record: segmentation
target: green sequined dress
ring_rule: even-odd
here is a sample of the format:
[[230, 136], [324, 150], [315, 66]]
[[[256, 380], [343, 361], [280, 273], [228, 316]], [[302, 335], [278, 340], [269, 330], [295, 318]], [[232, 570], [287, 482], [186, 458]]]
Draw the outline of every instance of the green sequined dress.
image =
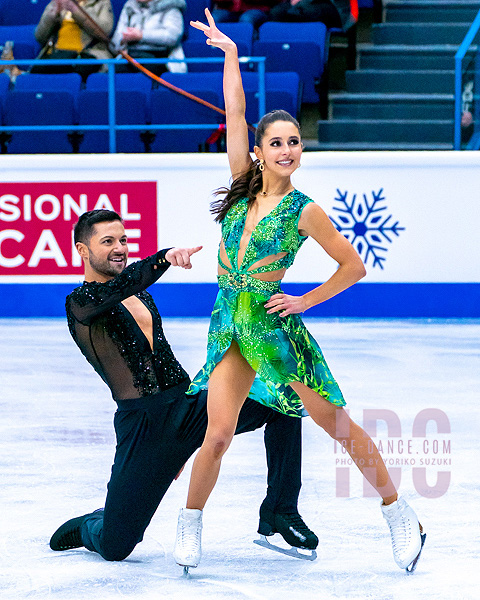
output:
[[[251, 276], [290, 267], [299, 249], [306, 238], [298, 233], [298, 224], [303, 208], [312, 200], [295, 189], [286, 196], [255, 228], [248, 243], [242, 263], [238, 265], [238, 252], [248, 210], [247, 199], [243, 198], [233, 205], [222, 222], [222, 236], [226, 253], [231, 267], [223, 263], [219, 255], [219, 264], [228, 272], [218, 276], [219, 292], [212, 312], [208, 338], [206, 363], [193, 380], [187, 393], [193, 394], [208, 387], [208, 380], [213, 370], [233, 341], [237, 342], [242, 354], [257, 374], [249, 394], [252, 399], [290, 416], [303, 416], [307, 414], [299, 397], [287, 383], [297, 380], [320, 394], [331, 403], [340, 406], [346, 405], [342, 394], [326, 363], [320, 348], [305, 326], [300, 316], [296, 313], [281, 318], [278, 313], [267, 314], [264, 304], [273, 294], [281, 292], [281, 281], [267, 282]], [[251, 268], [259, 259], [285, 253], [283, 257], [260, 267]]]

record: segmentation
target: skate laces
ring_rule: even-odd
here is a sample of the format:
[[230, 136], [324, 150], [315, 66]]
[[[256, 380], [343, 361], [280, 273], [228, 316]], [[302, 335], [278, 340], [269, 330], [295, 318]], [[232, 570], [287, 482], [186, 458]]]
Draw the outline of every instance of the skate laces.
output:
[[411, 524], [409, 519], [400, 514], [388, 520], [389, 529], [391, 534], [393, 550], [395, 554], [400, 554], [406, 550], [411, 537]]
[[178, 542], [182, 550], [187, 553], [196, 553], [200, 550], [201, 541], [200, 534], [201, 536], [202, 525], [201, 518], [188, 519], [182, 516], [179, 523]]
[[396, 512], [391, 515], [387, 513], [386, 519], [390, 530], [394, 555], [398, 557], [409, 551], [409, 547], [412, 540], [412, 519], [404, 512], [408, 507], [403, 506], [400, 504]]

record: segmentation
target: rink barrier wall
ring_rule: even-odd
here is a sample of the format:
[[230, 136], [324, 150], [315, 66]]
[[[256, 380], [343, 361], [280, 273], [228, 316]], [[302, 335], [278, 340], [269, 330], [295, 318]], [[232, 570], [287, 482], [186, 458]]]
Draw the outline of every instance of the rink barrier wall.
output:
[[[2, 155], [0, 175], [0, 317], [64, 316], [64, 297], [83, 280], [83, 267], [72, 241], [72, 228], [82, 211], [110, 207], [122, 215], [128, 236], [131, 261], [151, 255], [159, 248], [203, 245], [203, 249], [193, 257], [191, 271], [171, 267], [151, 289], [164, 316], [209, 316], [216, 294], [216, 266], [220, 229], [208, 209], [215, 189], [229, 183], [230, 175], [226, 153], [195, 154], [15, 155]], [[478, 233], [478, 185], [480, 169], [480, 152], [312, 152], [303, 154], [301, 167], [292, 178], [293, 185], [315, 201], [327, 214], [340, 232], [350, 240], [366, 265], [367, 276], [352, 288], [307, 312], [307, 316], [346, 317], [371, 317], [476, 318], [480, 316], [480, 237]], [[286, 293], [302, 294], [329, 278], [338, 265], [313, 239], [307, 239], [281, 285]]]
[[[351, 288], [326, 302], [311, 308], [305, 315], [311, 317], [391, 318], [480, 318], [480, 284], [416, 283], [366, 283]], [[65, 298], [76, 286], [72, 284], [17, 284], [13, 283], [0, 285], [1, 308], [0, 317], [63, 317], [65, 313]], [[148, 289], [156, 301], [161, 315], [165, 317], [209, 317], [217, 292], [217, 285], [212, 283], [180, 284], [159, 282]], [[312, 288], [311, 284], [295, 284], [291, 283], [281, 286], [285, 293], [295, 295], [302, 295]]]

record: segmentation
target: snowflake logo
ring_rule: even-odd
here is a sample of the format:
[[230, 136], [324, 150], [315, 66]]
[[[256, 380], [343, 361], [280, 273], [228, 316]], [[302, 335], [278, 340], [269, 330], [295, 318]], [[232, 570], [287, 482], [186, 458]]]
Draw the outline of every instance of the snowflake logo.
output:
[[351, 201], [348, 200], [348, 192], [342, 193], [337, 188], [337, 196], [334, 200], [340, 204], [333, 208], [338, 214], [336, 218], [330, 217], [337, 230], [342, 233], [352, 244], [362, 258], [364, 265], [372, 257], [373, 267], [379, 266], [383, 270], [386, 257], [383, 253], [387, 252], [388, 248], [386, 244], [392, 242], [393, 235], [399, 237], [399, 232], [405, 230], [404, 226], [400, 228], [398, 221], [391, 223], [392, 215], [385, 216], [387, 206], [381, 204], [385, 199], [382, 188], [378, 193], [372, 192], [372, 200], [368, 200], [365, 193], [361, 199], [354, 194]]

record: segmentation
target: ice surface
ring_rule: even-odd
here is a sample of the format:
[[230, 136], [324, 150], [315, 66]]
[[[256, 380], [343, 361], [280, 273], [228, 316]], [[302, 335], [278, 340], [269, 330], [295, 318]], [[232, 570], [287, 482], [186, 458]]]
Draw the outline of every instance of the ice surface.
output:
[[[85, 549], [52, 553], [47, 544], [52, 533], [63, 521], [102, 506], [114, 449], [112, 417], [115, 406], [107, 389], [74, 346], [63, 319], [23, 320], [0, 320], [1, 409], [0, 452], [0, 598], [7, 600], [55, 598], [59, 600], [127, 598], [131, 599], [230, 599], [292, 600], [353, 599], [398, 600], [411, 598], [453, 600], [478, 598], [480, 482], [480, 426], [480, 321], [305, 320], [319, 342], [346, 397], [351, 416], [362, 424], [364, 410], [388, 409], [401, 420], [401, 438], [388, 438], [386, 427], [380, 423], [375, 440], [385, 442], [384, 458], [395, 461], [406, 458], [398, 452], [398, 441], [414, 444], [416, 461], [440, 457], [452, 463], [444, 467], [427, 466], [427, 483], [435, 491], [438, 470], [451, 474], [448, 490], [437, 498], [417, 491], [411, 466], [401, 465], [401, 491], [416, 509], [429, 536], [416, 573], [409, 577], [394, 564], [387, 529], [381, 516], [378, 498], [364, 497], [362, 479], [354, 466], [348, 467], [350, 497], [339, 497], [336, 492], [336, 461], [346, 458], [324, 433], [308, 419], [304, 419], [303, 482], [299, 511], [321, 540], [315, 563], [294, 559], [254, 546], [259, 506], [264, 496], [266, 469], [261, 431], [237, 437], [224, 460], [220, 478], [204, 513], [204, 559], [187, 580], [172, 559], [177, 514], [186, 497], [191, 461], [179, 480], [172, 485], [146, 533], [145, 539], [125, 562], [109, 563]], [[166, 319], [165, 329], [178, 357], [192, 375], [203, 364], [208, 320]], [[435, 408], [444, 412], [452, 432], [438, 433], [434, 422], [427, 426], [428, 451], [417, 444], [424, 440], [412, 435], [413, 421], [422, 410]], [[434, 439], [448, 451], [433, 453]], [[387, 441], [394, 441], [396, 450], [388, 453]]]

